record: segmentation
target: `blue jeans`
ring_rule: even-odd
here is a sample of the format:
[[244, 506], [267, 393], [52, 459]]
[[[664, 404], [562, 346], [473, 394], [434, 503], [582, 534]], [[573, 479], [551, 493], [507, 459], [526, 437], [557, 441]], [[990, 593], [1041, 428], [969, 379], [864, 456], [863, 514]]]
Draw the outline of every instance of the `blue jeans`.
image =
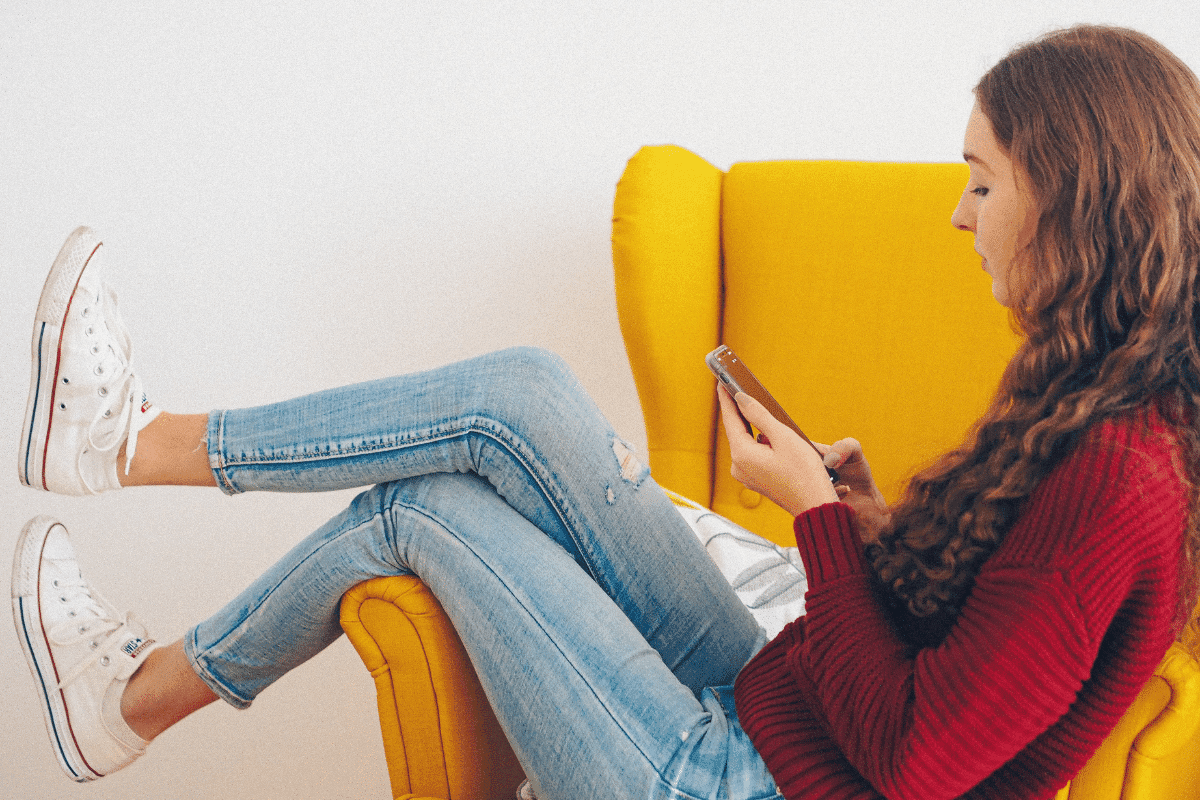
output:
[[260, 408], [211, 413], [208, 432], [209, 461], [220, 486], [229, 494], [254, 490], [308, 492], [370, 485], [347, 508], [303, 541], [231, 603], [187, 634], [184, 647], [197, 673], [226, 701], [243, 708], [263, 689], [340, 637], [337, 607], [345, 590], [378, 575], [416, 574], [433, 590], [459, 633], [499, 720], [541, 798], [776, 798], [774, 782], [737, 722], [729, 684], [763, 642], [763, 634], [672, 505], [558, 358], [539, 350], [517, 348], [423, 373], [346, 387]]

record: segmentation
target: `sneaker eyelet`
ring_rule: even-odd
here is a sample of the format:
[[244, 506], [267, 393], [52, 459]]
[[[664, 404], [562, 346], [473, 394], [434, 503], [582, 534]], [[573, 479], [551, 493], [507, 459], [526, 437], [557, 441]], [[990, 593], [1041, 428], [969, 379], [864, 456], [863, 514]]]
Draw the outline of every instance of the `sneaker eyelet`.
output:
[[105, 397], [108, 395], [108, 391], [106, 387], [102, 386], [97, 389], [99, 397]]
[[60, 587], [60, 583], [58, 579], [54, 579], [52, 582], [52, 587], [56, 589]]
[[60, 602], [65, 604], [67, 602], [67, 598], [64, 596], [60, 596], [59, 600]]
[[65, 410], [67, 404], [60, 402], [59, 406], [60, 408], [61, 409]]
[[[83, 634], [87, 632], [88, 628], [86, 625], [79, 626], [77, 631], [79, 634]], [[94, 647], [96, 646], [93, 641], [92, 646]]]
[[112, 410], [110, 409], [106, 409], [103, 416], [105, 419], [110, 418], [112, 414]]
[[94, 370], [94, 374], [98, 376], [103, 376], [105, 372], [103, 365], [97, 365]]
[[96, 355], [101, 352], [101, 346], [97, 343], [92, 346], [90, 350], [91, 354]]
[[85, 329], [85, 334], [89, 336], [94, 335], [95, 331], [93, 327], [90, 326]]
[[71, 380], [67, 377], [63, 377], [62, 379], [62, 383], [65, 384], [69, 384]]
[[91, 307], [86, 306], [81, 309], [81, 317], [86, 318], [91, 314]]
[[100, 660], [100, 665], [103, 667], [107, 667], [111, 663], [109, 656], [103, 656]]
[[73, 610], [72, 610], [67, 613], [68, 618], [73, 618], [77, 616], [77, 612]]
[[94, 650], [98, 648], [98, 642], [94, 640], [90, 642], [90, 648]]

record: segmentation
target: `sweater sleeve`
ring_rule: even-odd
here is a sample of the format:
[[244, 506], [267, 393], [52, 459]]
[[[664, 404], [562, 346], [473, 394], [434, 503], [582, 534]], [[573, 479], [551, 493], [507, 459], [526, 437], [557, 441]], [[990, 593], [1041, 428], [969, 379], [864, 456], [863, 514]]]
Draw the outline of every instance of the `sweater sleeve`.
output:
[[[1155, 517], [1153, 495], [1143, 483], [1130, 491], [1129, 482], [1102, 479], [1114, 465], [1089, 458], [1086, 464], [1067, 465], [1044, 480], [1038, 491], [1045, 497], [1071, 497], [1071, 508], [1037, 509], [1036, 497], [1003, 548], [986, 563], [949, 635], [939, 646], [916, 650], [901, 640], [878, 603], [849, 508], [835, 502], [797, 516], [794, 530], [809, 579], [804, 643], [788, 652], [789, 665], [848, 762], [885, 797], [926, 799], [959, 797], [999, 769], [1067, 713], [1090, 674], [1106, 629], [1136, 581], [1138, 561], [1112, 553], [1138, 550], [1147, 517]], [[1090, 560], [1082, 570], [1091, 576], [1103, 572], [1104, 584], [1081, 595], [1080, 574], [1073, 567], [1083, 551]], [[1023, 536], [1035, 545], [1020, 551]]]

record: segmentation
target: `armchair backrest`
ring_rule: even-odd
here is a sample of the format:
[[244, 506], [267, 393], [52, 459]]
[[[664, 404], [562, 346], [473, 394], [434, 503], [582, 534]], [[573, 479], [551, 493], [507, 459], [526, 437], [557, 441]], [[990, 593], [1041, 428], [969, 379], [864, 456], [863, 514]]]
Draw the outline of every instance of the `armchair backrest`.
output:
[[734, 348], [813, 440], [826, 442], [853, 435], [861, 441], [888, 501], [897, 498], [909, 477], [941, 453], [957, 445], [986, 406], [1018, 341], [1005, 312], [993, 299], [970, 234], [955, 230], [948, 220], [967, 179], [966, 165], [805, 161], [739, 163], [725, 173], [681, 147], [645, 147], [632, 158], [616, 190], [613, 244], [619, 318], [646, 423], [651, 467], [657, 481], [778, 542], [793, 545], [789, 515], [730, 478], [728, 453], [717, 425], [715, 385], [702, 360], [721, 341]]

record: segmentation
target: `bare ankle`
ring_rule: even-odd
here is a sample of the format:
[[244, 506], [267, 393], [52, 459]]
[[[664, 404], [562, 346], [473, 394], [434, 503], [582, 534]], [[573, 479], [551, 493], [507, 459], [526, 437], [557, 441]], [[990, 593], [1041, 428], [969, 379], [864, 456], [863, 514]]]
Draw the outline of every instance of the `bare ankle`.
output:
[[155, 665], [164, 655], [163, 650], [159, 649], [149, 654], [144, 662], [130, 678], [122, 695], [120, 707], [122, 716], [133, 731], [144, 740], [150, 741], [166, 728], [160, 728], [154, 722], [155, 715], [149, 699], [154, 695], [154, 691], [147, 691], [146, 683], [154, 681], [153, 677]]
[[208, 417], [204, 414], [171, 414], [164, 411], [140, 433], [135, 454], [126, 473], [126, 445], [122, 445], [118, 458], [119, 478], [122, 486], [149, 485], [170, 485], [215, 486], [216, 482], [209, 467], [206, 443]]
[[192, 668], [183, 649], [183, 642], [179, 640], [148, 655], [145, 661], [131, 677], [125, 688], [121, 701], [121, 712], [126, 722], [138, 736], [149, 741], [190, 714], [218, 699], [216, 694], [202, 681]]

